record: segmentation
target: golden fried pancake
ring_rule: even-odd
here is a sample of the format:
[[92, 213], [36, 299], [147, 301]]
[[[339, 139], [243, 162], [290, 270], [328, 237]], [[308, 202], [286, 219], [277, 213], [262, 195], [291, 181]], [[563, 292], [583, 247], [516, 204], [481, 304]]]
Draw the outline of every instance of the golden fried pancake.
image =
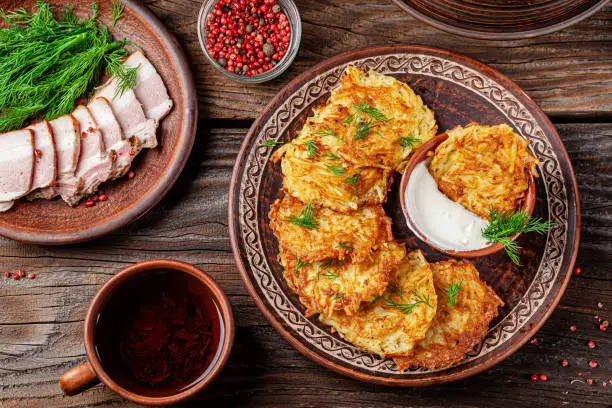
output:
[[335, 310], [342, 310], [349, 315], [357, 311], [362, 302], [370, 302], [384, 292], [392, 272], [405, 256], [405, 251], [404, 247], [394, 242], [386, 242], [365, 261], [358, 263], [350, 263], [332, 259], [310, 263], [305, 263], [281, 246], [279, 256], [281, 265], [285, 267], [284, 276], [289, 286], [299, 295], [301, 303], [306, 307], [306, 316], [318, 313], [329, 315]]
[[384, 294], [369, 304], [364, 305], [355, 313], [351, 315], [338, 310], [329, 316], [320, 315], [321, 322], [332, 326], [346, 340], [358, 347], [371, 353], [377, 354], [383, 357], [405, 355], [411, 353], [416, 342], [424, 338], [435, 315], [438, 302], [434, 287], [431, 268], [419, 250], [409, 253], [395, 271]]
[[351, 262], [356, 263], [366, 260], [381, 244], [392, 240], [391, 225], [391, 219], [386, 216], [382, 206], [365, 206], [351, 213], [340, 213], [321, 207], [312, 209], [313, 225], [304, 224], [303, 212], [308, 209], [307, 205], [289, 195], [274, 202], [269, 213], [270, 225], [281, 246], [285, 248], [304, 262], [311, 262], [324, 260], [329, 258], [343, 260], [350, 255]]
[[340, 212], [346, 212], [355, 210], [361, 206], [381, 204], [385, 201], [390, 179], [390, 171], [374, 167], [368, 167], [358, 168], [339, 159], [325, 156], [321, 148], [317, 155], [308, 155], [308, 149], [303, 145], [288, 144], [279, 149], [275, 156], [284, 155], [281, 166], [284, 177], [283, 186], [287, 193], [305, 203], [309, 202], [315, 206], [322, 206]]
[[340, 86], [332, 91], [330, 97], [325, 105], [316, 109], [299, 132], [293, 144], [302, 144], [309, 140], [326, 147], [335, 155], [358, 166], [374, 166], [393, 170], [402, 171], [412, 150], [433, 137], [436, 133], [437, 127], [433, 114], [416, 94], [406, 84], [395, 79], [372, 70], [366, 72], [356, 67], [348, 66], [342, 78]]
[[[431, 264], [435, 288], [438, 298], [438, 305], [436, 315], [427, 334], [426, 338], [417, 343], [413, 355], [394, 359], [399, 369], [403, 370], [410, 367], [424, 367], [432, 369], [448, 366], [462, 359], [465, 353], [469, 351], [485, 337], [489, 324], [498, 314], [498, 307], [503, 305], [502, 300], [495, 294], [494, 290], [479, 278], [478, 272], [470, 261], [450, 259], [449, 260]], [[454, 306], [450, 305], [453, 285], [461, 287], [454, 298]]]
[[539, 162], [528, 149], [529, 142], [518, 135], [507, 125], [488, 126], [471, 124], [465, 127], [457, 127], [447, 132], [449, 138], [437, 147], [429, 166], [430, 172], [436, 181], [440, 190], [452, 200], [485, 219], [489, 219], [489, 213], [493, 208], [499, 212], [512, 211], [519, 209], [529, 187], [530, 173], [537, 177], [536, 166]]

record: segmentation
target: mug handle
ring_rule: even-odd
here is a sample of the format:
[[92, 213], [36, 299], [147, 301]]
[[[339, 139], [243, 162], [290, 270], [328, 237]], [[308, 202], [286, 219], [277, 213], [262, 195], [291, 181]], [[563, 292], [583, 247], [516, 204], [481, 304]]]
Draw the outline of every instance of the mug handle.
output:
[[59, 386], [65, 395], [73, 395], [81, 392], [100, 382], [100, 381], [89, 362], [84, 363], [71, 369], [62, 375], [59, 380]]

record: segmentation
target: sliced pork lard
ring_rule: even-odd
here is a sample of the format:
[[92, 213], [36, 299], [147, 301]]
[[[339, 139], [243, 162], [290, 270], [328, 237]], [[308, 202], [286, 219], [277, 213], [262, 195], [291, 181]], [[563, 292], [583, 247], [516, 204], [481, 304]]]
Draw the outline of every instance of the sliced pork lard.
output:
[[9, 209], [12, 205], [11, 201], [15, 200], [25, 195], [30, 191], [32, 184], [34, 169], [34, 132], [30, 129], [23, 129], [2, 134], [0, 134], [0, 174], [3, 174], [0, 178], [0, 207], [5, 210]]
[[41, 189], [31, 195], [31, 198], [51, 198], [59, 194], [66, 202], [70, 203], [72, 197], [82, 189], [83, 183], [82, 179], [75, 177], [75, 173], [80, 153], [80, 139], [79, 135], [80, 127], [73, 115], [69, 114], [50, 121], [55, 141], [57, 158], [57, 176], [55, 186]]
[[173, 103], [168, 94], [165, 84], [155, 68], [145, 56], [142, 52], [134, 52], [124, 63], [124, 65], [137, 69], [136, 76], [136, 84], [133, 90], [137, 98], [140, 102], [147, 118], [156, 120], [158, 122], [166, 116], [171, 110]]
[[75, 174], [76, 178], [82, 180], [82, 188], [66, 201], [71, 205], [76, 205], [81, 198], [91, 194], [96, 191], [99, 185], [109, 179], [113, 167], [114, 159], [114, 152], [108, 155], [104, 146], [102, 136], [97, 123], [86, 106], [78, 106], [72, 114], [79, 124], [80, 130], [80, 154]]
[[33, 191], [37, 189], [48, 187], [53, 185], [56, 179], [57, 172], [56, 159], [56, 151], [52, 128], [49, 122], [42, 121], [27, 128], [34, 131], [35, 148], [34, 152], [35, 160], [33, 181], [31, 189]]
[[123, 176], [130, 167], [134, 155], [138, 148], [132, 145], [138, 143], [137, 139], [133, 138], [130, 140], [125, 139], [120, 125], [115, 116], [107, 99], [103, 98], [95, 98], [88, 104], [88, 108], [91, 114], [98, 125], [106, 150], [107, 154], [114, 154], [115, 160], [110, 176], [110, 180]]
[[132, 89], [128, 89], [116, 94], [119, 80], [115, 77], [96, 92], [95, 97], [103, 97], [110, 101], [112, 109], [122, 129], [126, 139], [135, 138], [139, 141], [139, 145], [145, 148], [153, 148], [157, 146], [157, 140], [156, 136], [157, 122], [153, 119], [147, 119], [141, 105]]

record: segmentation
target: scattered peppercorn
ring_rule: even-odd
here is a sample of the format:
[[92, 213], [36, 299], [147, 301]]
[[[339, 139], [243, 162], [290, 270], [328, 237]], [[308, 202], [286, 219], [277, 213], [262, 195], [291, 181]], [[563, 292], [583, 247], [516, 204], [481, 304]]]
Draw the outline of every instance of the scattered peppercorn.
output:
[[136, 176], [135, 175], [134, 171], [130, 171], [128, 174], [128, 178], [131, 179], [132, 179]]
[[603, 304], [602, 302], [598, 302], [597, 305], [598, 308], [601, 309], [603, 308]]
[[12, 277], [14, 280], [18, 280], [20, 279], [20, 275], [18, 273], [14, 273], [13, 272]]
[[607, 329], [609, 325], [609, 321], [605, 320], [599, 325], [600, 330], [604, 332], [608, 330]]
[[100, 194], [99, 199], [99, 201], [106, 201], [108, 198], [109, 197], [105, 194]]
[[589, 340], [587, 344], [589, 348], [593, 349], [594, 347], [595, 349], [596, 345], [594, 341], [593, 340]]
[[530, 344], [534, 344], [534, 345], [538, 344], [538, 340], [537, 337], [535, 337], [531, 339]]
[[598, 366], [598, 365], [597, 361], [593, 360], [592, 360], [590, 361], [589, 362], [589, 366], [592, 368], [597, 368]]
[[23, 269], [19, 269], [17, 273], [18, 273], [19, 277], [24, 277], [25, 275], [25, 271]]
[[581, 269], [578, 267], [576, 267], [574, 272], [576, 275], [580, 275], [581, 273]]
[[91, 199], [88, 199], [85, 203], [85, 207], [89, 208], [90, 207], [94, 206], [95, 202]]
[[28, 274], [28, 278], [31, 279], [35, 279], [36, 277], [37, 276], [33, 273], [29, 273], [31, 274]]
[[206, 48], [211, 57], [230, 73], [249, 76], [260, 74], [273, 68], [283, 57], [286, 53], [291, 39], [291, 29], [287, 16], [283, 11], [277, 0], [220, 0], [214, 6], [208, 16], [204, 28], [206, 32]]
[[592, 385], [593, 383], [593, 379], [592, 379], [588, 378], [590, 379], [586, 379], [586, 383], [589, 385]]
[[10, 278], [11, 277], [11, 273], [9, 271], [5, 271], [4, 274], [4, 275], [6, 278]]
[[562, 367], [567, 367], [569, 364], [568, 360], [563, 359], [561, 363]]
[[570, 326], [570, 331], [572, 332], [576, 332], [577, 329], [575, 325], [571, 325], [573, 326]]
[[532, 382], [537, 382], [539, 378], [540, 377], [536, 374], [532, 374], [531, 379]]

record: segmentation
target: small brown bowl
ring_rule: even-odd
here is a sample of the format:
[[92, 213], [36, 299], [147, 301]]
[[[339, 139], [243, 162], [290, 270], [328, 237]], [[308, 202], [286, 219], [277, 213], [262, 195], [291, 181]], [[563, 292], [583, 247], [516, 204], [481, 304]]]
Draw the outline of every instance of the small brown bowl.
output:
[[[96, 384], [101, 381], [110, 389], [123, 398], [138, 404], [158, 406], [163, 405], [175, 404], [193, 396], [205, 388], [220, 372], [225, 365], [231, 352], [235, 330], [233, 317], [229, 300], [216, 282], [204, 272], [195, 266], [183, 262], [172, 260], [160, 259], [137, 263], [120, 271], [100, 288], [91, 302], [85, 318], [84, 339], [86, 353], [88, 361], [66, 372], [59, 380], [59, 386], [66, 395], [74, 395]], [[103, 365], [96, 349], [95, 327], [100, 314], [113, 294], [127, 282], [136, 277], [146, 279], [146, 274], [159, 270], [167, 270], [190, 275], [199, 281], [218, 309], [220, 328], [219, 342], [214, 359], [195, 383], [187, 388], [178, 390], [169, 395], [159, 395], [154, 389], [135, 392], [126, 388], [113, 379]]]
[[[405, 193], [411, 174], [417, 165], [428, 158], [429, 153], [434, 151], [438, 146], [448, 138], [446, 132], [436, 136], [422, 145], [412, 156], [407, 164], [402, 177], [399, 190], [400, 200], [402, 211], [411, 230], [418, 238], [434, 249], [457, 257], [468, 258], [473, 258], [485, 256], [493, 254], [503, 249], [502, 244], [497, 243], [481, 249], [466, 251], [460, 251], [446, 250], [438, 247], [422, 232], [416, 224], [407, 210], [405, 199]], [[531, 173], [530, 177], [528, 190], [523, 203], [523, 209], [529, 216], [533, 213], [536, 197], [535, 182]], [[517, 239], [520, 233], [510, 238], [513, 240]]]

